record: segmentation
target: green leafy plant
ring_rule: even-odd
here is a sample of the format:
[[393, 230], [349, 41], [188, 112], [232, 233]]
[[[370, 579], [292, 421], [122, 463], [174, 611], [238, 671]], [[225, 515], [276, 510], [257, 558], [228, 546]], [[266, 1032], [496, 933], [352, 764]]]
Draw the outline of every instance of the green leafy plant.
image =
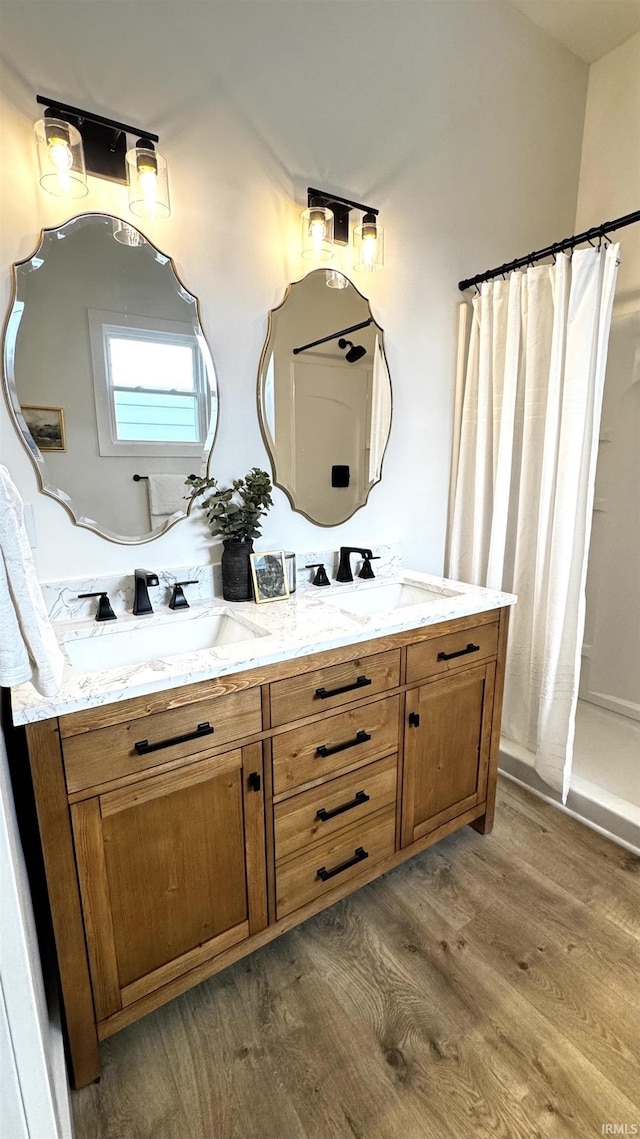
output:
[[262, 521], [272, 503], [271, 493], [273, 488], [268, 473], [254, 466], [242, 479], [233, 480], [231, 488], [221, 488], [215, 478], [204, 479], [191, 476], [185, 484], [191, 487], [191, 499], [205, 496], [201, 506], [205, 510], [212, 535], [238, 541], [254, 539], [260, 537]]

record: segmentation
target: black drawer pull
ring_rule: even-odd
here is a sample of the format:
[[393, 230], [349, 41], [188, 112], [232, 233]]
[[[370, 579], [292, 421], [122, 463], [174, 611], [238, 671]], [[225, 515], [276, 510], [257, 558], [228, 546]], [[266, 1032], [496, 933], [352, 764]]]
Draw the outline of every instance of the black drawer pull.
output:
[[420, 727], [420, 714], [412, 712], [409, 714], [408, 721], [410, 726], [416, 727]]
[[139, 741], [134, 744], [134, 749], [138, 755], [143, 755], [155, 751], [170, 747], [178, 744], [210, 735], [214, 733], [214, 728], [210, 726], [209, 722], [205, 722], [198, 725], [196, 731], [163, 740], [150, 744], [147, 739]]
[[356, 793], [355, 797], [352, 801], [342, 805], [332, 810], [328, 811], [324, 808], [317, 810], [316, 818], [322, 821], [327, 821], [366, 802], [370, 801], [370, 797], [362, 790]]
[[437, 660], [440, 661], [450, 660], [461, 656], [476, 652], [480, 650], [480, 646], [472, 643], [468, 643], [466, 648], [452, 653], [439, 652], [437, 656]]
[[372, 685], [372, 680], [364, 675], [360, 675], [354, 683], [341, 687], [329, 690], [322, 687], [315, 690], [315, 698], [325, 699], [367, 686]]
[[368, 858], [370, 854], [362, 847], [357, 847], [353, 858], [329, 871], [324, 867], [317, 869], [317, 875], [324, 883], [328, 880], [349, 868]]
[[372, 736], [364, 730], [360, 730], [354, 739], [344, 743], [336, 745], [330, 748], [325, 745], [320, 745], [316, 750], [316, 755], [325, 758], [363, 743], [371, 740]]

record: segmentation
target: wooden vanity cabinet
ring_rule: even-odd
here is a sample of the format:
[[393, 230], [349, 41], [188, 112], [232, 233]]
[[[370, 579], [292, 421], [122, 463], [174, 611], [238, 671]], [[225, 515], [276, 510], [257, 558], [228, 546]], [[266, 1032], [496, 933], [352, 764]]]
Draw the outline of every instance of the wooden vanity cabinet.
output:
[[103, 1020], [207, 960], [247, 939], [267, 924], [264, 831], [262, 747], [256, 744], [189, 764], [71, 805], [71, 817], [97, 1021]]
[[32, 724], [26, 731], [59, 966], [73, 1083], [80, 1087], [99, 1075], [98, 1042], [468, 822], [482, 832], [492, 829], [508, 614], [507, 608], [400, 633], [256, 669]]
[[402, 801], [402, 847], [409, 846], [444, 824], [485, 801], [489, 758], [495, 663], [421, 685], [407, 692], [404, 767], [404, 783]]

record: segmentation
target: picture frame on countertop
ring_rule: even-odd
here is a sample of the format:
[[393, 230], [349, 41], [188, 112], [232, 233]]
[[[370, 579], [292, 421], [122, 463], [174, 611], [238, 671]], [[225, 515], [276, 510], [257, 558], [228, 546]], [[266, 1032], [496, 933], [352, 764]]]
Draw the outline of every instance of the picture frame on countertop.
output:
[[280, 551], [250, 554], [251, 570], [255, 600], [258, 604], [289, 598], [288, 579], [284, 551]]

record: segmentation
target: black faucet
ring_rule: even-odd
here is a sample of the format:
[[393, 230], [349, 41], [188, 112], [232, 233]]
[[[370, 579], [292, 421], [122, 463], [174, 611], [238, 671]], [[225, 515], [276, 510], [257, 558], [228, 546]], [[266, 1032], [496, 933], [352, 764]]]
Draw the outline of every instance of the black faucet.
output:
[[353, 576], [350, 561], [350, 555], [353, 553], [359, 553], [369, 564], [373, 556], [372, 552], [370, 548], [347, 547], [340, 547], [339, 554], [340, 558], [338, 571], [336, 577], [337, 582], [353, 582]]
[[95, 592], [78, 595], [78, 599], [98, 597], [99, 601], [95, 620], [98, 622], [113, 620], [117, 619], [111, 605], [106, 591]]
[[134, 596], [133, 615], [141, 615], [153, 613], [153, 610], [148, 592], [148, 586], [156, 586], [160, 583], [156, 574], [142, 569], [136, 569], [134, 572]]

